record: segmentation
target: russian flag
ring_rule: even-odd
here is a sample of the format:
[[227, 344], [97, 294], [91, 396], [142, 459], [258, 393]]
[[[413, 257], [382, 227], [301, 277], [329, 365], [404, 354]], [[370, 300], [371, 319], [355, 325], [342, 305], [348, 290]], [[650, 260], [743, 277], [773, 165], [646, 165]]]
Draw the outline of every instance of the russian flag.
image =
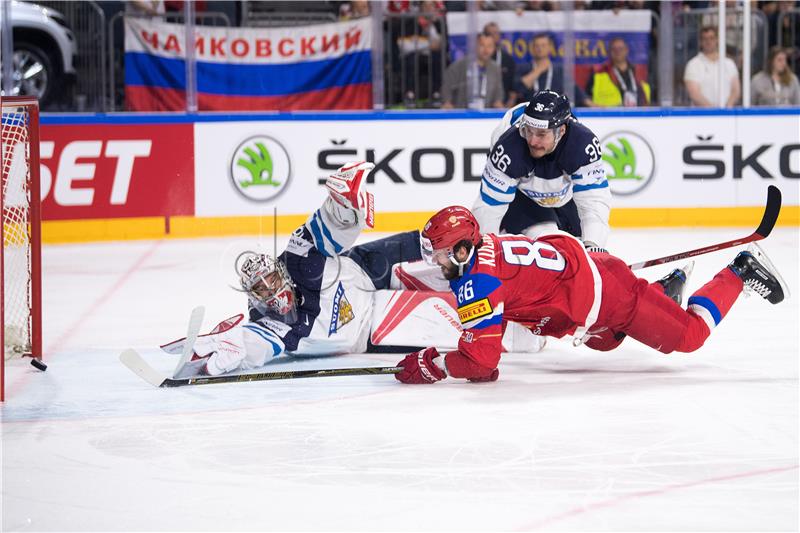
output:
[[[353, 21], [288, 28], [225, 28], [196, 26], [195, 49], [198, 108], [202, 110], [275, 110], [372, 109], [371, 22], [368, 18]], [[125, 86], [127, 109], [137, 111], [181, 111], [185, 109], [185, 77], [184, 26], [160, 21], [128, 17], [126, 21], [125, 46]]]

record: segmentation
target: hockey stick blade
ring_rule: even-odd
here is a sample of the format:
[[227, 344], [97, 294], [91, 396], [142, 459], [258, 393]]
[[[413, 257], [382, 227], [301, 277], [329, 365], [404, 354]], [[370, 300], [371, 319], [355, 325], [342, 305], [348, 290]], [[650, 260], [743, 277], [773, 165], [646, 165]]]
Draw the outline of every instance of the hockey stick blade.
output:
[[147, 382], [156, 387], [162, 386], [167, 379], [145, 361], [138, 352], [132, 349], [127, 349], [121, 353], [119, 358], [121, 362], [133, 372]]
[[771, 184], [768, 188], [768, 194], [767, 201], [761, 222], [753, 234], [746, 237], [704, 247], [689, 251], [640, 262], [629, 265], [630, 270], [634, 270], [667, 263], [741, 245], [764, 239], [771, 233], [777, 221], [781, 207], [781, 191], [775, 186]]
[[198, 306], [192, 310], [187, 330], [187, 335], [183, 347], [181, 356], [173, 372], [173, 377], [177, 375], [189, 361], [194, 351], [194, 347], [201, 328], [205, 310], [204, 306]]

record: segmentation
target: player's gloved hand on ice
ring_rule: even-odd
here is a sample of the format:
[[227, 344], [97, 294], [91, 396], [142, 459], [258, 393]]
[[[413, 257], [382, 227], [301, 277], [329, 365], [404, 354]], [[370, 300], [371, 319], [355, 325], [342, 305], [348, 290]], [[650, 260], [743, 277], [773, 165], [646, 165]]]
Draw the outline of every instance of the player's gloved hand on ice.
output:
[[497, 380], [499, 376], [499, 371], [496, 367], [489, 376], [483, 377], [468, 378], [468, 381], [475, 383], [488, 382], [493, 382]]
[[608, 250], [602, 247], [591, 241], [584, 241], [584, 245], [587, 252], [608, 253]]
[[374, 228], [374, 198], [372, 194], [366, 191], [362, 190], [368, 174], [373, 170], [375, 164], [363, 161], [345, 164], [326, 180], [326, 186], [332, 199], [340, 206], [352, 210], [357, 214], [358, 222], [362, 227]]
[[402, 383], [411, 384], [427, 384], [436, 382], [444, 379], [448, 376], [443, 369], [438, 366], [434, 360], [441, 356], [435, 348], [431, 347], [408, 355], [396, 365], [404, 369], [400, 372], [395, 374], [395, 378]]

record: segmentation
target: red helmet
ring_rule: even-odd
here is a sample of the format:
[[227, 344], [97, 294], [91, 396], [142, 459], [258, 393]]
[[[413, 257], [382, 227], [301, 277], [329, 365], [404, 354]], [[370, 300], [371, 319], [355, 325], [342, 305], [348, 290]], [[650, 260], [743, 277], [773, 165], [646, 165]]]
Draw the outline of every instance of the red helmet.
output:
[[430, 253], [436, 250], [449, 249], [462, 240], [467, 240], [476, 246], [480, 241], [481, 237], [478, 222], [473, 215], [467, 208], [460, 206], [450, 206], [441, 210], [431, 217], [424, 227], [422, 234], [423, 249], [428, 248]]

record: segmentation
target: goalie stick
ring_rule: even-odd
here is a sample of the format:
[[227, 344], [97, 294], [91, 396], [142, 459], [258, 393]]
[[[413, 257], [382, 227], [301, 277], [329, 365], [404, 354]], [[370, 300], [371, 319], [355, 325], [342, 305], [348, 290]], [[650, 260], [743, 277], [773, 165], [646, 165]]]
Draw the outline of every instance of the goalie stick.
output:
[[781, 204], [781, 191], [775, 186], [771, 184], [768, 188], [768, 196], [761, 222], [755, 232], [747, 237], [742, 238], [704, 247], [659, 258], [640, 262], [629, 265], [630, 270], [639, 269], [671, 262], [712, 252], [764, 239], [769, 235], [774, 227], [780, 212]]
[[403, 367], [373, 367], [303, 370], [253, 373], [247, 374], [211, 376], [198, 376], [187, 378], [174, 378], [166, 377], [153, 368], [133, 349], [129, 349], [122, 352], [120, 359], [126, 366], [143, 379], [155, 387], [168, 388], [185, 386], [241, 382], [262, 381], [319, 377], [354, 376], [367, 375], [395, 374], [401, 371]]
[[205, 310], [204, 306], [199, 306], [192, 310], [187, 331], [187, 335], [183, 347], [181, 357], [173, 372], [173, 377], [177, 375], [190, 360], [194, 352], [194, 347], [201, 328]]
[[[192, 310], [187, 330], [187, 334], [181, 356], [173, 374], [174, 375], [189, 361], [198, 335], [201, 328], [205, 310], [204, 306], [198, 306]], [[134, 350], [126, 350], [120, 356], [120, 361], [132, 371], [147, 381], [156, 380], [160, 378], [159, 373], [136, 354], [136, 358], [125, 354]]]

